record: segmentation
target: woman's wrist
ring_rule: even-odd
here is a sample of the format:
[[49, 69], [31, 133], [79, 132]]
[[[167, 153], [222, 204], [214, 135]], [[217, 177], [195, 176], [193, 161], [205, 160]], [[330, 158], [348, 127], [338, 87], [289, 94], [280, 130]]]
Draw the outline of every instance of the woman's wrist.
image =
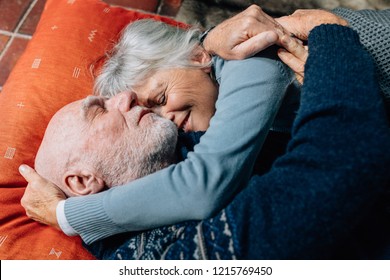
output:
[[202, 33], [199, 38], [200, 45], [210, 54], [215, 54], [212, 50], [209, 43], [210, 41], [210, 37], [209, 35], [211, 32], [215, 27], [215, 26], [209, 28]]

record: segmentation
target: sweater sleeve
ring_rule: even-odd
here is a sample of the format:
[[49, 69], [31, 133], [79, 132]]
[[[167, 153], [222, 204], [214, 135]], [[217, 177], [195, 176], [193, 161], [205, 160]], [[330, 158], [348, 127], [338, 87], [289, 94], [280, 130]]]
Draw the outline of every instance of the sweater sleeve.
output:
[[108, 191], [99, 194], [68, 199], [65, 203], [65, 214], [69, 223], [83, 239], [87, 243], [121, 232], [142, 230], [187, 220], [206, 218], [222, 208], [249, 179], [257, 155], [271, 126], [286, 91], [293, 81], [293, 76], [280, 61], [268, 56], [262, 56], [239, 61], [219, 61], [218, 66], [217, 77], [220, 81], [219, 96], [216, 105], [216, 114], [211, 120], [209, 128], [195, 147], [194, 152], [190, 152], [186, 160], [177, 164], [123, 186], [112, 188]]
[[376, 66], [379, 83], [380, 88], [385, 97], [387, 102], [390, 104], [390, 50], [389, 46], [390, 42], [390, 9], [380, 11], [370, 10], [353, 11], [345, 8], [338, 8], [332, 11], [337, 15], [347, 20], [351, 28], [355, 30], [359, 35], [361, 43], [374, 59]]
[[309, 36], [309, 55], [305, 69], [305, 79], [301, 95], [301, 103], [286, 154], [276, 161], [268, 174], [253, 177], [248, 187], [240, 193], [228, 208], [227, 215], [231, 222], [237, 246], [244, 246], [239, 251], [248, 259], [286, 259], [331, 258], [335, 248], [342, 250], [342, 244], [355, 237], [351, 235], [359, 225], [365, 224], [377, 218], [376, 205], [388, 188], [389, 179], [388, 168], [390, 164], [390, 132], [386, 122], [384, 108], [380, 95], [372, 59], [361, 46], [357, 34], [349, 28], [335, 25], [323, 25], [314, 29]]

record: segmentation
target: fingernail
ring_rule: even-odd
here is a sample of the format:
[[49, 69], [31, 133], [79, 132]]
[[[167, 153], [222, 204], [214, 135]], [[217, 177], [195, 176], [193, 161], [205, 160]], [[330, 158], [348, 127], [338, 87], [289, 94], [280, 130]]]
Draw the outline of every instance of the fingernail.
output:
[[28, 170], [27, 169], [25, 165], [20, 165], [19, 167], [19, 171], [20, 173], [24, 173]]

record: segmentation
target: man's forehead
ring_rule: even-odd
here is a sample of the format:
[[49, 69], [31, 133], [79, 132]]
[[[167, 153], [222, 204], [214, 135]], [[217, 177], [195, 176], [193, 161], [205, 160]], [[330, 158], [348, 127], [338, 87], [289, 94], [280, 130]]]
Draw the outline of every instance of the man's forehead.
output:
[[50, 122], [50, 126], [55, 126], [55, 127], [59, 126], [62, 127], [68, 125], [69, 123], [74, 125], [81, 120], [80, 111], [80, 105], [82, 101], [83, 100], [79, 100], [68, 104], [61, 108], [52, 118]]

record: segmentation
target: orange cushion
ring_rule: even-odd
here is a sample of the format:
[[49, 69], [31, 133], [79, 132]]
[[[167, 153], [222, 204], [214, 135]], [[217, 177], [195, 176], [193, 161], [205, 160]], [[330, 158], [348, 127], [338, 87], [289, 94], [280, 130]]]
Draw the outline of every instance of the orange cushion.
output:
[[93, 0], [72, 1], [66, 0], [48, 0], [35, 33], [4, 86], [0, 95], [0, 207], [0, 259], [94, 259], [83, 247], [79, 238], [71, 238], [56, 230], [28, 219], [20, 203], [26, 183], [17, 170], [21, 163], [33, 164], [35, 155], [42, 139], [46, 127], [53, 114], [64, 105], [78, 99], [82, 98], [91, 93], [93, 79], [89, 67], [108, 50], [122, 28], [130, 22], [142, 18], [154, 18], [173, 24], [185, 25], [177, 23], [171, 19], [110, 6], [101, 1]]

